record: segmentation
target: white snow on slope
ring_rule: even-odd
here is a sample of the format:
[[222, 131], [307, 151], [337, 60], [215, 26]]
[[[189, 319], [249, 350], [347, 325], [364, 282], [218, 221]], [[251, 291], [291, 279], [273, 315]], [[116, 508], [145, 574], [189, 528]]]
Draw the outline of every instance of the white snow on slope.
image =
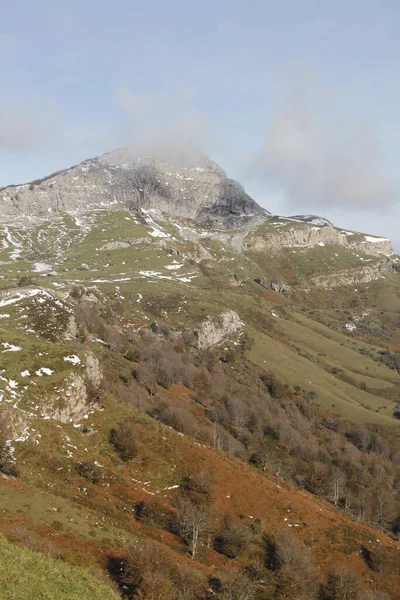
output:
[[375, 237], [369, 235], [365, 235], [365, 241], [368, 242], [375, 243], [386, 242], [391, 241], [387, 238], [377, 237]]
[[[39, 295], [44, 296], [42, 297], [50, 298], [55, 301], [58, 305], [63, 306], [60, 300], [55, 300], [53, 296], [45, 290], [36, 288], [38, 289], [33, 289], [29, 290], [25, 293], [19, 292], [11, 297], [0, 300], [0, 308], [9, 305], [14, 304], [22, 300]], [[45, 300], [43, 298], [42, 302]]]
[[35, 263], [34, 266], [34, 271], [40, 273], [40, 272], [44, 272], [51, 271], [53, 268], [53, 266], [49, 264], [43, 263]]
[[166, 238], [170, 237], [170, 234], [164, 232], [154, 227], [149, 233], [150, 235], [151, 236], [155, 238]]
[[1, 352], [3, 353], [8, 352], [16, 352], [22, 350], [22, 347], [12, 345], [12, 344], [6, 342], [1, 344], [5, 349]]
[[55, 371], [51, 369], [46, 367], [41, 367], [43, 368], [38, 369], [35, 374], [38, 376], [48, 375], [52, 375], [54, 372]]
[[74, 355], [64, 356], [63, 359], [64, 361], [70, 363], [74, 365], [80, 364], [81, 362], [80, 358], [78, 356]]

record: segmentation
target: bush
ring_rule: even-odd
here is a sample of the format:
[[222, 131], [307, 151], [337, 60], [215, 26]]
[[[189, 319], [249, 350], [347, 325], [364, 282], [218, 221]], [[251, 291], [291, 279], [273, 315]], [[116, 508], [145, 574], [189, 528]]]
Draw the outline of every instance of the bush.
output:
[[329, 598], [333, 600], [365, 600], [366, 596], [365, 588], [362, 585], [359, 576], [350, 570], [343, 566], [339, 566], [330, 573], [328, 581], [328, 588]]
[[83, 296], [85, 292], [85, 288], [82, 286], [74, 285], [76, 286], [73, 286], [69, 294], [71, 298], [75, 299], [76, 300], [80, 300]]
[[98, 484], [101, 479], [101, 473], [99, 469], [95, 464], [91, 462], [86, 461], [82, 462], [76, 464], [75, 468], [78, 474], [94, 484]]
[[202, 470], [193, 469], [193, 471], [183, 476], [181, 483], [181, 488], [188, 492], [194, 492], [205, 496], [209, 496], [211, 492], [212, 488], [214, 484], [214, 480], [212, 476], [209, 472]]
[[173, 516], [171, 512], [163, 503], [160, 499], [154, 497], [144, 501], [142, 500], [134, 505], [135, 517], [141, 522], [149, 525], [153, 527], [160, 527], [164, 529], [170, 529], [173, 525]]
[[18, 471], [16, 466], [7, 441], [11, 435], [10, 431], [5, 418], [0, 416], [0, 472], [6, 475], [14, 476], [18, 476]]
[[163, 548], [159, 544], [148, 542], [141, 546], [133, 548], [128, 556], [122, 557], [110, 556], [107, 561], [107, 569], [112, 579], [119, 587], [122, 597], [130, 599], [135, 597], [144, 599], [175, 600], [179, 597], [174, 582], [176, 575], [176, 569]]
[[126, 352], [125, 357], [126, 359], [132, 362], [135, 362], [137, 359], [135, 351], [132, 349], [130, 349]]
[[34, 279], [30, 276], [28, 275], [24, 275], [20, 277], [18, 281], [18, 287], [25, 287], [30, 285], [34, 285], [35, 283]]
[[116, 428], [111, 429], [110, 434], [110, 442], [114, 447], [116, 451], [122, 460], [127, 461], [131, 460], [137, 455], [136, 434], [133, 424], [129, 423], [122, 423]]
[[310, 550], [301, 542], [296, 539], [293, 535], [284, 533], [277, 539], [274, 552], [274, 560], [278, 578], [278, 597], [293, 600], [310, 600], [317, 597], [319, 590], [319, 573], [317, 568], [314, 563]]
[[215, 540], [214, 545], [215, 548], [219, 553], [224, 555], [231, 559], [235, 559], [242, 555], [248, 546], [250, 535], [249, 530], [244, 526], [228, 519], [225, 519], [220, 533]]

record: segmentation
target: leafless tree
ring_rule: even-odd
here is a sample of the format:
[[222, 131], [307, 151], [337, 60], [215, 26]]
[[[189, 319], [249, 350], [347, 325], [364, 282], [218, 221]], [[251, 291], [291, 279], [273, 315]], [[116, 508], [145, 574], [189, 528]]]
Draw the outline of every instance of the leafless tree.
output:
[[366, 600], [367, 595], [365, 589], [362, 585], [359, 576], [355, 573], [343, 566], [337, 566], [329, 576], [328, 590], [330, 595], [329, 597], [333, 600]]
[[393, 517], [393, 507], [394, 509], [393, 492], [391, 487], [387, 481], [383, 480], [378, 481], [372, 492], [372, 501], [373, 521], [380, 527], [385, 527]]
[[256, 441], [252, 458], [252, 462], [260, 467], [264, 472], [270, 470], [277, 478], [281, 474], [282, 462], [276, 449], [271, 441], [264, 437], [262, 437]]
[[198, 548], [207, 535], [210, 525], [210, 518], [209, 511], [203, 506], [197, 504], [187, 499], [184, 499], [179, 502], [179, 508], [180, 512], [179, 517], [179, 527], [181, 537], [188, 543], [190, 550], [192, 559], [194, 559], [198, 551]]
[[240, 573], [227, 575], [223, 580], [223, 589], [221, 597], [222, 600], [253, 600], [256, 596], [256, 586], [244, 575]]
[[285, 598], [285, 600], [310, 600], [316, 598], [319, 591], [319, 571], [315, 565], [310, 551], [305, 545], [290, 534], [285, 533], [280, 535], [276, 542], [275, 555], [278, 579], [278, 598]]
[[346, 479], [341, 469], [336, 467], [330, 472], [329, 479], [329, 488], [330, 496], [335, 506], [338, 506], [339, 501], [345, 489]]

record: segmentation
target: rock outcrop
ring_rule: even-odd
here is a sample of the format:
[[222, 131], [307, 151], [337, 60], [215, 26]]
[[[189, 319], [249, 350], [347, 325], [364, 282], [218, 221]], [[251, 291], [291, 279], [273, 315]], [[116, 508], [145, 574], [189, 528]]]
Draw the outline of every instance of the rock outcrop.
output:
[[321, 226], [311, 225], [307, 223], [299, 222], [293, 222], [293, 226], [290, 226], [282, 219], [282, 226], [272, 230], [264, 231], [259, 234], [258, 232], [250, 233], [244, 241], [244, 247], [245, 251], [250, 251], [261, 252], [265, 251], [274, 252], [279, 252], [282, 248], [313, 247], [335, 244], [344, 246], [361, 253], [377, 256], [378, 255], [384, 255], [389, 256], [394, 254], [392, 242], [388, 239], [345, 231], [326, 224]]
[[367, 283], [396, 272], [397, 270], [396, 265], [388, 259], [385, 259], [370, 265], [352, 269], [337, 271], [334, 273], [327, 275], [322, 275], [312, 278], [311, 283], [318, 287], [329, 289], [340, 286], [353, 286], [360, 283]]
[[220, 314], [217, 318], [208, 318], [201, 326], [198, 332], [198, 347], [201, 349], [211, 348], [223, 340], [228, 338], [235, 334], [245, 326], [236, 312], [230, 310]]

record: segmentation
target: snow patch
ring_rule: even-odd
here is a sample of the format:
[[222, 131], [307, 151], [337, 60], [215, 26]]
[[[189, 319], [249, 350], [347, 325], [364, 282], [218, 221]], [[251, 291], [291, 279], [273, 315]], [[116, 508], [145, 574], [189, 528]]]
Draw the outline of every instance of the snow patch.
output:
[[16, 346], [13, 345], [6, 342], [1, 344], [5, 349], [1, 352], [3, 353], [8, 352], [16, 352], [22, 350], [22, 347]]
[[45, 263], [35, 263], [34, 266], [34, 272], [44, 272], [51, 271], [53, 268], [53, 266]]
[[35, 374], [38, 376], [43, 376], [44, 374], [49, 376], [53, 374], [54, 372], [54, 370], [50, 370], [52, 369], [45, 367], [41, 367], [43, 368], [38, 369]]
[[387, 238], [378, 237], [374, 237], [369, 235], [365, 235], [365, 240], [366, 242], [375, 243], [388, 242], [391, 241]]
[[81, 362], [80, 358], [78, 356], [74, 355], [64, 356], [63, 359], [64, 361], [70, 363], [74, 365], [80, 364]]

